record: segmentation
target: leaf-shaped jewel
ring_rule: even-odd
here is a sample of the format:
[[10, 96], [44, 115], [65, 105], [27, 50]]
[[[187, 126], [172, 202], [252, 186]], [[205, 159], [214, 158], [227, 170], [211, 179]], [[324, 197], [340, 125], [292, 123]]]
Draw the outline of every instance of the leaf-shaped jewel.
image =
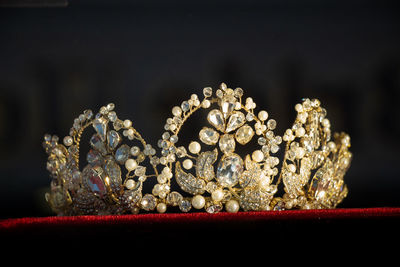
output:
[[258, 186], [259, 182], [262, 172], [261, 168], [259, 164], [251, 160], [251, 159], [250, 155], [247, 155], [245, 159], [245, 164], [246, 172], [245, 170], [239, 179], [239, 183], [243, 188], [248, 187], [253, 187]]
[[208, 181], [211, 181], [215, 176], [213, 165], [213, 163], [217, 160], [218, 152], [216, 148], [212, 151], [202, 152], [199, 156], [196, 163], [196, 173], [197, 177], [202, 178]]
[[218, 130], [223, 132], [225, 129], [225, 124], [224, 117], [221, 111], [217, 109], [212, 109], [208, 114], [207, 118], [210, 123], [211, 124]]
[[176, 162], [175, 169], [175, 177], [178, 184], [181, 188], [184, 191], [194, 195], [198, 194], [202, 194], [205, 192], [205, 188], [206, 184], [205, 181], [199, 178], [194, 177], [192, 174], [184, 172], [180, 166], [180, 162]]
[[243, 125], [246, 121], [245, 116], [242, 112], [238, 111], [236, 111], [232, 113], [232, 114], [229, 118], [226, 129], [226, 132], [230, 132], [235, 130]]

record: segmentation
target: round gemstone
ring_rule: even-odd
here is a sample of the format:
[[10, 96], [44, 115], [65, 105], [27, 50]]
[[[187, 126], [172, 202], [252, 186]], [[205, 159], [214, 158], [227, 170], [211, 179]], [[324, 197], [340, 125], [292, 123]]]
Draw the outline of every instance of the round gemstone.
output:
[[244, 168], [243, 165], [243, 161], [239, 155], [235, 154], [231, 154], [231, 155], [223, 157], [219, 163], [217, 169], [217, 173], [216, 178], [217, 180], [222, 186], [227, 187], [231, 187], [237, 184], [242, 173]]
[[219, 136], [218, 132], [211, 128], [205, 127], [199, 132], [199, 137], [202, 142], [208, 145], [214, 145], [218, 142]]
[[237, 130], [235, 135], [237, 142], [243, 145], [247, 143], [251, 140], [254, 135], [254, 130], [250, 126], [246, 124]]

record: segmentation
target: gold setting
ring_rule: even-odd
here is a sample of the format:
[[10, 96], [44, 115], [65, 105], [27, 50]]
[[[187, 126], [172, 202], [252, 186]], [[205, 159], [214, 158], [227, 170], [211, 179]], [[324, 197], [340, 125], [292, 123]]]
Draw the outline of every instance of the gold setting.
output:
[[[76, 118], [68, 136], [64, 137], [62, 145], [57, 136], [45, 135], [43, 145], [48, 155], [47, 168], [52, 176], [51, 189], [46, 198], [53, 211], [60, 215], [95, 214], [122, 214], [156, 210], [161, 213], [178, 208], [185, 213], [192, 209], [215, 213], [224, 209], [229, 212], [270, 210], [335, 208], [346, 196], [348, 191], [343, 179], [351, 163], [350, 138], [346, 133], [335, 133], [331, 141], [330, 123], [326, 116], [326, 111], [317, 99], [305, 99], [295, 106], [297, 116], [291, 128], [286, 130], [283, 136], [275, 135], [276, 121], [264, 110], [255, 112], [256, 105], [252, 98], [243, 99], [242, 88], [230, 89], [223, 82], [213, 95], [212, 87], [204, 87], [202, 100], [195, 94], [178, 106], [172, 107], [172, 117], [167, 119], [162, 137], [158, 142], [159, 153], [145, 141], [129, 120], [122, 120], [117, 117], [112, 103], [102, 107], [96, 115], [88, 109]], [[199, 109], [208, 110], [207, 123], [198, 133], [199, 138], [186, 145], [180, 144], [179, 134], [186, 121]], [[86, 158], [88, 163], [80, 172], [79, 163], [79, 152], [82, 133], [91, 126], [96, 130], [90, 140], [91, 147]], [[259, 147], [250, 154], [241, 155], [236, 151], [238, 147], [248, 145], [255, 141]], [[276, 156], [282, 141], [286, 142], [283, 160], [279, 171], [280, 160]], [[145, 184], [151, 184], [151, 192], [145, 192]], [[127, 139], [128, 144], [123, 144], [123, 139]]]

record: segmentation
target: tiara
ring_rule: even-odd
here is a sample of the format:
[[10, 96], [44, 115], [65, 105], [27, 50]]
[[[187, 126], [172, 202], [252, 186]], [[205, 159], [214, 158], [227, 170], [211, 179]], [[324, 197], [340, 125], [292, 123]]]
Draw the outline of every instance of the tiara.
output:
[[[177, 211], [204, 210], [210, 214], [224, 210], [228, 212], [269, 210], [334, 208], [347, 196], [348, 190], [343, 179], [351, 161], [350, 138], [346, 133], [335, 133], [331, 141], [330, 121], [326, 117], [327, 113], [318, 100], [305, 98], [295, 108], [297, 115], [291, 128], [287, 129], [282, 136], [275, 135], [276, 121], [264, 110], [256, 112], [256, 104], [251, 97], [244, 98], [242, 88], [230, 89], [223, 82], [213, 95], [212, 87], [204, 87], [202, 100], [195, 94], [178, 106], [172, 107], [172, 116], [167, 119], [161, 139], [157, 143], [157, 149], [147, 142], [133, 126], [132, 121], [119, 119], [112, 103], [101, 107], [97, 115], [87, 109], [75, 119], [72, 127], [61, 143], [56, 135], [45, 134], [43, 146], [48, 155], [47, 168], [52, 178], [50, 189], [44, 196], [54, 212], [61, 215], [100, 214], [120, 214], [156, 211], [160, 213]], [[196, 133], [196, 140], [183, 142], [179, 136], [184, 125], [189, 125], [193, 114], [204, 109], [208, 123]], [[85, 164], [80, 162], [80, 148], [82, 135], [86, 129], [93, 129]], [[276, 155], [283, 141], [285, 145], [282, 162]], [[243, 153], [238, 153], [252, 148], [256, 149]]]

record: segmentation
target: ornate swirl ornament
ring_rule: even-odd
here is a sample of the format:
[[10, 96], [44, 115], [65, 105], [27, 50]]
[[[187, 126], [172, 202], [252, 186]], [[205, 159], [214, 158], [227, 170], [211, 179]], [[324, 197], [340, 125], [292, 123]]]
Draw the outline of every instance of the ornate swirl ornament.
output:
[[[296, 105], [297, 116], [292, 127], [286, 130], [283, 137], [275, 134], [276, 123], [265, 110], [257, 111], [255, 102], [249, 96], [244, 100], [242, 88], [230, 89], [223, 83], [215, 93], [209, 86], [203, 89], [204, 97], [201, 101], [196, 94], [172, 109], [172, 116], [167, 119], [157, 150], [147, 143], [132, 125], [132, 121], [119, 119], [114, 110], [114, 103], [101, 107], [97, 115], [87, 109], [75, 119], [69, 134], [60, 144], [58, 136], [45, 134], [43, 145], [48, 155], [47, 168], [52, 178], [50, 191], [44, 196], [54, 212], [60, 215], [137, 213], [141, 211], [164, 213], [168, 210], [187, 212], [191, 210], [204, 210], [210, 214], [225, 210], [229, 212], [293, 209], [310, 209], [335, 208], [346, 196], [348, 191], [343, 179], [351, 161], [350, 137], [344, 133], [331, 134], [330, 123], [326, 116], [326, 111], [317, 99], [303, 99], [302, 103]], [[180, 133], [185, 124], [190, 124], [191, 115], [200, 110], [205, 110], [207, 123], [198, 133], [198, 139], [185, 144], [180, 142]], [[82, 135], [86, 129], [91, 129], [90, 149], [86, 155], [86, 162], [80, 162], [80, 144]], [[275, 156], [282, 142], [286, 142], [283, 161]], [[243, 154], [238, 152], [254, 146], [258, 146], [253, 152]]]

